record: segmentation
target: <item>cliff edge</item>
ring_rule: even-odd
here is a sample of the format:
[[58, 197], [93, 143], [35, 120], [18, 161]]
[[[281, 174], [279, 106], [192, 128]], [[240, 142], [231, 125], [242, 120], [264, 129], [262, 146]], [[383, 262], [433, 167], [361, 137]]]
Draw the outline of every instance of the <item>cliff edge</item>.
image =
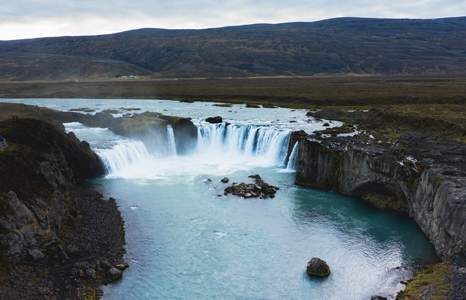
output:
[[[107, 266], [122, 262], [124, 239], [123, 221], [114, 201], [105, 201], [100, 194], [78, 186], [78, 181], [103, 174], [104, 168], [99, 158], [90, 148], [88, 143], [79, 141], [72, 133], [66, 134], [50, 123], [35, 119], [21, 118], [0, 122], [0, 135], [8, 140], [8, 146], [0, 151], [0, 294], [10, 299], [75, 299], [98, 295], [98, 286], [108, 279], [103, 275]], [[86, 272], [81, 284], [86, 289], [71, 289], [68, 278], [76, 268], [76, 264]], [[103, 215], [111, 224], [95, 224]], [[108, 239], [113, 239], [116, 245], [111, 246]], [[97, 242], [108, 242], [108, 247]], [[94, 264], [94, 268], [89, 267], [91, 260]]]

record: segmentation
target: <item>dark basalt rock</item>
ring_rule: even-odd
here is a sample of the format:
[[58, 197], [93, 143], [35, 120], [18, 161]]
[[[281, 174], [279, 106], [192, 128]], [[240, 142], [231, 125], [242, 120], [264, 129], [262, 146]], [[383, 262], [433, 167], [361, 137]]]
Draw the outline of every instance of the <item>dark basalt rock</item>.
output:
[[224, 183], [228, 183], [229, 181], [229, 179], [225, 177], [222, 179], [221, 178], [221, 182]]
[[230, 193], [234, 195], [246, 198], [255, 198], [259, 197], [262, 199], [269, 197], [274, 199], [276, 191], [280, 188], [273, 186], [269, 185], [263, 181], [259, 175], [252, 175], [248, 177], [255, 178], [255, 183], [247, 184], [243, 182], [239, 184], [233, 183], [232, 186], [225, 188], [224, 195], [226, 195]]
[[331, 274], [330, 269], [326, 262], [318, 258], [313, 258], [308, 262], [307, 267], [307, 274], [311, 276], [321, 277], [325, 277]]
[[206, 122], [208, 122], [214, 124], [218, 123], [222, 123], [223, 121], [222, 117], [218, 116], [214, 117], [212, 117], [206, 118]]
[[105, 275], [107, 279], [107, 283], [109, 283], [114, 281], [117, 279], [122, 277], [123, 273], [121, 270], [112, 267], [112, 268], [109, 269], [109, 271], [107, 271]]
[[[363, 140], [344, 138], [333, 138], [325, 139], [315, 136], [309, 136], [300, 140], [295, 184], [310, 187], [334, 191], [341, 194], [359, 198], [380, 209], [403, 212], [408, 213], [430, 240], [440, 258], [445, 261], [453, 261], [461, 265], [466, 265], [466, 246], [462, 241], [466, 227], [466, 208], [464, 199], [466, 194], [466, 177], [462, 169], [463, 163], [457, 161], [465, 159], [465, 146], [443, 141], [441, 145], [429, 140], [402, 141], [406, 148], [392, 143]], [[426, 156], [435, 160], [433, 164], [426, 167], [421, 165], [420, 158]], [[432, 154], [432, 151], [441, 152], [441, 156]], [[437, 162], [443, 160], [442, 165]]]
[[[75, 182], [103, 172], [103, 166], [97, 155], [91, 151], [88, 143], [81, 142], [72, 134], [66, 134], [51, 123], [33, 119], [24, 118], [0, 122], [0, 136], [8, 137], [10, 146], [0, 151], [0, 271], [1, 299], [72, 299], [95, 298], [105, 278], [103, 268], [123, 263], [124, 245], [124, 224], [114, 200], [103, 200], [99, 193], [79, 187]], [[78, 291], [67, 284], [70, 273], [78, 275], [79, 270], [83, 270], [83, 280], [77, 284], [85, 289]], [[41, 278], [31, 284], [29, 278]], [[107, 257], [101, 262], [97, 259], [103, 256]]]
[[375, 295], [371, 297], [371, 300], [387, 300], [387, 298], [382, 296]]

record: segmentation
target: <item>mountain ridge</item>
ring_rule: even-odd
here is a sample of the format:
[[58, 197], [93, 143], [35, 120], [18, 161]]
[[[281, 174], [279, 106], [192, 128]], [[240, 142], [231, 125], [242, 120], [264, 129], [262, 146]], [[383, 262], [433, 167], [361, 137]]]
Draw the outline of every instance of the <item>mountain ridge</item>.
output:
[[[466, 17], [432, 19], [408, 19], [338, 18], [312, 22], [298, 22], [275, 24], [256, 24], [204, 29], [169, 29], [145, 28], [98, 36], [70, 36], [7, 41], [0, 42], [0, 81], [93, 79], [97, 78], [135, 75], [159, 78], [226, 77], [273, 76], [299, 76], [357, 74], [369, 75], [432, 74], [463, 74], [466, 69]], [[27, 72], [23, 69], [31, 66], [36, 69]], [[62, 63], [66, 68], [60, 69]]]

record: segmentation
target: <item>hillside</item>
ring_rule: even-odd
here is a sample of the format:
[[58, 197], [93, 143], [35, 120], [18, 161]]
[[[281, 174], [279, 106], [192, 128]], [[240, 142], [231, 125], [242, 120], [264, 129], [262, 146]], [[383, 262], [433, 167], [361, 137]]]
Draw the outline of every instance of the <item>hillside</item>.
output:
[[466, 68], [466, 17], [429, 20], [341, 18], [309, 23], [264, 24], [197, 30], [142, 29], [108, 35], [48, 38], [0, 42], [0, 81], [84, 79], [134, 75], [138, 76], [169, 77], [229, 77], [295, 75], [301, 76], [337, 74], [397, 75], [404, 74], [462, 74]]

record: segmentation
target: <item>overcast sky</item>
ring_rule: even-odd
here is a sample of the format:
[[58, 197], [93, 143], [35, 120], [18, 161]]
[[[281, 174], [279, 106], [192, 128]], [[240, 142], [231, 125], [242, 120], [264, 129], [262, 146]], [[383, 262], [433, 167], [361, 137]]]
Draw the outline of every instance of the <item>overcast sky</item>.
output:
[[196, 29], [260, 23], [279, 23], [301, 21], [309, 22], [338, 17], [412, 18], [436, 18], [466, 16], [466, 0], [338, 0], [258, 0], [254, 1], [238, 0], [221, 1], [215, 0], [80, 0], [2, 0], [0, 7], [0, 40], [6, 40], [53, 36], [76, 35], [92, 35], [112, 33], [141, 28], [169, 28]]

